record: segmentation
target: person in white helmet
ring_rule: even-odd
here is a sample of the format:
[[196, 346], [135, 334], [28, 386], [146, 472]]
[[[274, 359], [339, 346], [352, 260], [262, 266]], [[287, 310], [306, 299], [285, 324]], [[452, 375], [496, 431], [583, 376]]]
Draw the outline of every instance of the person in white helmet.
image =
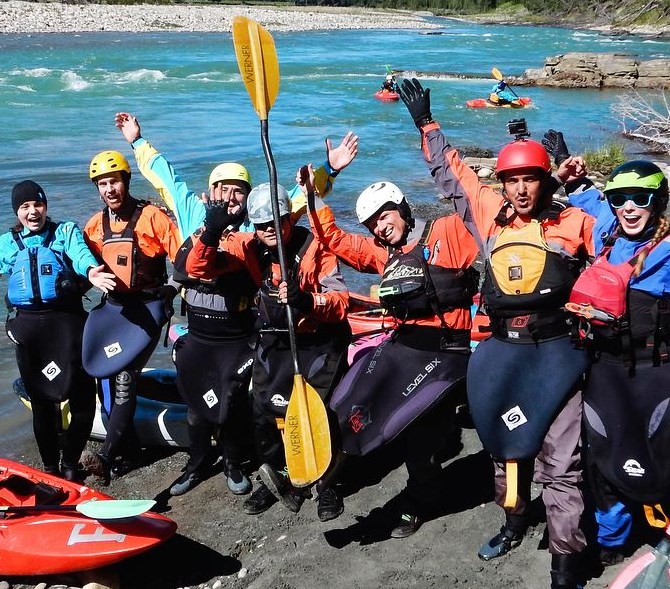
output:
[[396, 184], [384, 181], [372, 184], [361, 193], [356, 203], [358, 221], [370, 231], [370, 236], [347, 233], [337, 226], [331, 209], [318, 197], [308, 198], [310, 223], [315, 237], [341, 260], [359, 272], [380, 274], [379, 296], [381, 304], [397, 324], [393, 336], [357, 360], [334, 391], [329, 405], [338, 417], [343, 449], [347, 454], [365, 455], [386, 443], [405, 430], [405, 461], [409, 476], [391, 536], [400, 539], [414, 534], [426, 519], [436, 516], [444, 492], [438, 455], [443, 454], [451, 434], [459, 432], [453, 423], [454, 399], [463, 395], [463, 386], [470, 353], [471, 304], [478, 287], [478, 273], [472, 267], [478, 247], [458, 216], [452, 215], [416, 224], [404, 194]]

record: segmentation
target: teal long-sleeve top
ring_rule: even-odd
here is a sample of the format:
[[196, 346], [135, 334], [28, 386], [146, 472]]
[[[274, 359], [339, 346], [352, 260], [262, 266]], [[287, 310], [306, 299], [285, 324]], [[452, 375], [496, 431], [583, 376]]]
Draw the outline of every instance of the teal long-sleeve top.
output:
[[[86, 244], [81, 230], [73, 221], [58, 222], [54, 234], [54, 238], [49, 247], [60, 254], [65, 254], [70, 261], [75, 272], [81, 276], [87, 277], [89, 268], [99, 266], [98, 262]], [[11, 231], [0, 235], [0, 274], [11, 274], [19, 249]], [[43, 246], [48, 235], [46, 223], [41, 232], [33, 233], [23, 228], [20, 234], [26, 247]]]

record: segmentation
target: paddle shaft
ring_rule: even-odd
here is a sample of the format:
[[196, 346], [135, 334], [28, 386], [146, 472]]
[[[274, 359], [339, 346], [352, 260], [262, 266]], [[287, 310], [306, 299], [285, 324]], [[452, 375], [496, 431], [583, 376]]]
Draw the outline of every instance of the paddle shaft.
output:
[[[270, 179], [270, 189], [274, 226], [277, 238], [277, 247], [278, 259], [280, 268], [281, 280], [287, 281], [288, 277], [286, 265], [285, 252], [282, 236], [282, 224], [280, 216], [277, 188], [277, 175], [276, 166], [269, 142], [269, 136], [268, 121], [266, 117], [260, 121], [261, 125], [261, 141], [268, 168]], [[300, 374], [298, 362], [297, 344], [296, 339], [295, 328], [293, 320], [293, 311], [290, 305], [286, 304], [286, 312], [288, 324], [289, 342], [293, 360], [294, 370], [294, 374]]]

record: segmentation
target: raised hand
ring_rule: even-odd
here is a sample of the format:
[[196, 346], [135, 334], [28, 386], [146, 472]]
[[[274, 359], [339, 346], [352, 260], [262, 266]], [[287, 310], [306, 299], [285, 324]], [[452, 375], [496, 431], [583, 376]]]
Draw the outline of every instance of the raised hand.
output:
[[549, 153], [553, 156], [556, 166], [560, 166], [563, 162], [570, 157], [569, 151], [564, 139], [562, 132], [550, 129], [543, 136], [542, 143], [547, 151]]
[[105, 265], [101, 265], [96, 267], [91, 267], [88, 272], [88, 279], [91, 283], [94, 286], [104, 293], [107, 293], [113, 291], [115, 287], [115, 275], [105, 271]]
[[430, 89], [424, 89], [419, 81], [415, 77], [411, 80], [403, 80], [399, 90], [400, 97], [406, 106], [416, 125], [419, 128], [432, 121], [432, 114], [430, 110]]
[[327, 159], [330, 166], [334, 171], [340, 171], [349, 165], [356, 157], [358, 150], [358, 136], [352, 132], [348, 132], [344, 137], [337, 148], [333, 148], [332, 142], [329, 138], [325, 138]]
[[115, 125], [122, 133], [127, 142], [130, 143], [141, 137], [141, 129], [136, 117], [135, 117], [130, 113], [124, 112], [120, 112], [115, 114]]
[[564, 160], [562, 161], [557, 170], [557, 176], [564, 184], [570, 182], [584, 178], [587, 174], [587, 167], [582, 157], [580, 156], [569, 156]]

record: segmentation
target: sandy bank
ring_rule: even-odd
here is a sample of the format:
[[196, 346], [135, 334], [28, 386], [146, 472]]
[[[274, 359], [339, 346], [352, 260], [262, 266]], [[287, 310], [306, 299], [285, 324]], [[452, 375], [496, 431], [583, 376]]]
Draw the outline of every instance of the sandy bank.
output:
[[0, 3], [0, 30], [4, 33], [64, 33], [103, 31], [120, 31], [131, 32], [156, 31], [229, 32], [233, 18], [239, 14], [256, 20], [272, 31], [329, 30], [338, 29], [419, 29], [436, 27], [418, 15], [407, 11], [392, 11], [334, 8], [300, 7], [276, 7], [268, 8], [233, 5], [229, 6], [173, 5], [135, 5], [63, 4], [59, 2], [30, 2], [18, 0], [12, 0]]

